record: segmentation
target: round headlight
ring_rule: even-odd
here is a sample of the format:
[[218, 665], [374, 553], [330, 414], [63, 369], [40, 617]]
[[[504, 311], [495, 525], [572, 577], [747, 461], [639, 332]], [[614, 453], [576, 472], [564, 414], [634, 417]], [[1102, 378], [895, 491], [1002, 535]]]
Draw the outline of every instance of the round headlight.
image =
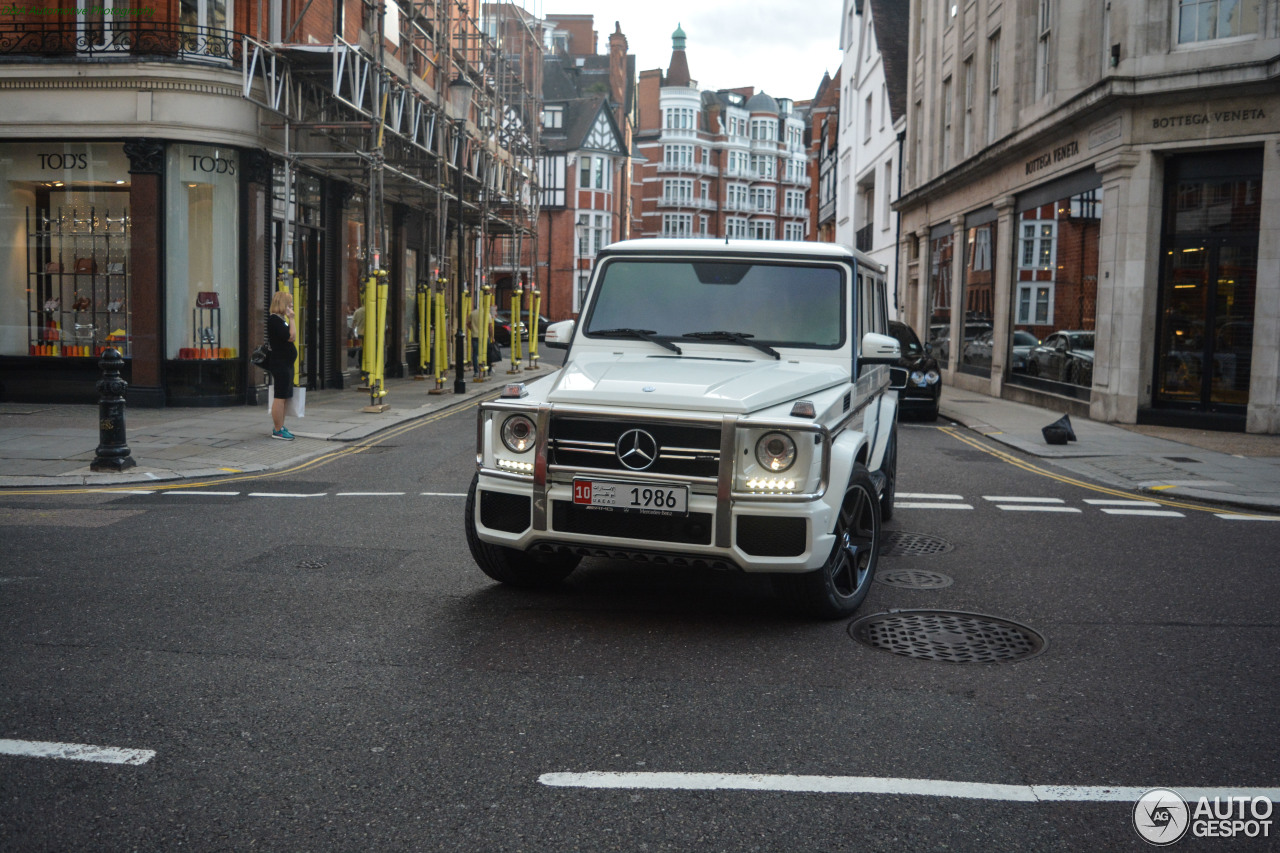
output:
[[505, 419], [501, 429], [501, 440], [508, 449], [516, 453], [522, 453], [532, 448], [537, 436], [535, 424], [531, 419], [523, 415], [516, 415]]
[[915, 385], [924, 387], [927, 383], [924, 373], [918, 370], [912, 372], [910, 376], [911, 382]]
[[772, 472], [778, 472], [785, 471], [793, 465], [796, 455], [796, 446], [794, 442], [788, 435], [778, 432], [765, 433], [756, 444], [756, 458], [760, 465]]
[[940, 374], [934, 370], [929, 370], [925, 376], [927, 383], [931, 385], [936, 384], [940, 379]]

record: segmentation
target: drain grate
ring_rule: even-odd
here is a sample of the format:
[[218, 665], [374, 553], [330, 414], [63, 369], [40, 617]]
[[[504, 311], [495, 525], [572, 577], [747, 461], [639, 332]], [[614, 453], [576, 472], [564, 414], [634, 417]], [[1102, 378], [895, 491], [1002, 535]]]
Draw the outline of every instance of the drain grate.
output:
[[913, 569], [882, 571], [876, 574], [876, 581], [889, 586], [901, 588], [918, 589], [939, 589], [951, 586], [954, 581], [948, 576], [940, 573]]
[[326, 560], [320, 559], [315, 559], [311, 560], [305, 560], [298, 563], [297, 568], [306, 569], [319, 569], [327, 567], [330, 563]]
[[872, 647], [909, 657], [955, 663], [995, 663], [1023, 660], [1039, 655], [1048, 645], [1041, 635], [1028, 627], [1000, 618], [967, 612], [928, 610], [902, 610], [872, 615], [856, 621], [849, 626], [850, 635], [856, 640]]
[[905, 556], [917, 556], [939, 554], [951, 551], [954, 547], [950, 542], [932, 535], [899, 531], [888, 531], [883, 534], [883, 544], [881, 548], [881, 555], [890, 557]]

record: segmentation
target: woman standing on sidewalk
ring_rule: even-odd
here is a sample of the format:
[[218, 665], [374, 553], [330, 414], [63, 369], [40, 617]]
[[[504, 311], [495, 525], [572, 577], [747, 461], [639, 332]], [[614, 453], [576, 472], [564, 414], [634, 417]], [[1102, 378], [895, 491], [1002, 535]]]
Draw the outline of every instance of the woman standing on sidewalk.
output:
[[292, 322], [294, 317], [293, 296], [287, 289], [274, 292], [270, 306], [267, 330], [267, 338], [270, 349], [270, 355], [265, 366], [272, 378], [274, 396], [271, 413], [273, 424], [272, 439], [293, 440], [294, 436], [284, 425], [286, 401], [293, 397], [294, 364], [298, 355], [295, 344], [296, 332]]

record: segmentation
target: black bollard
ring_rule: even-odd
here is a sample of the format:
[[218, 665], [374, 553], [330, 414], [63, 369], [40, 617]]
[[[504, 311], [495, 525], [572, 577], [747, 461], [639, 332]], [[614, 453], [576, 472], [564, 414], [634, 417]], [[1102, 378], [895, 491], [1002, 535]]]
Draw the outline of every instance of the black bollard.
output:
[[136, 465], [126, 441], [125, 404], [125, 394], [128, 384], [120, 375], [124, 362], [120, 352], [114, 348], [108, 348], [103, 353], [99, 363], [103, 378], [95, 385], [100, 392], [99, 411], [100, 442], [90, 467], [92, 471], [119, 473]]

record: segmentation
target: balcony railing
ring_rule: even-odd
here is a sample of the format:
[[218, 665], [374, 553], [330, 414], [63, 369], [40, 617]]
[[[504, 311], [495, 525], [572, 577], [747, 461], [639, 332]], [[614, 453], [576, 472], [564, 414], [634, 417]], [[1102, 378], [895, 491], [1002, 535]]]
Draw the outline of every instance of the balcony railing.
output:
[[97, 22], [80, 24], [48, 22], [0, 22], [0, 56], [14, 58], [28, 56], [75, 59], [87, 57], [132, 59], [136, 58], [236, 62], [241, 58], [241, 35], [224, 28], [197, 27], [168, 22], [118, 20], [113, 22]]
[[664, 161], [657, 164], [657, 170], [661, 173], [679, 173], [705, 175], [717, 175], [717, 169], [713, 164], [683, 162], [685, 163], [669, 162]]

